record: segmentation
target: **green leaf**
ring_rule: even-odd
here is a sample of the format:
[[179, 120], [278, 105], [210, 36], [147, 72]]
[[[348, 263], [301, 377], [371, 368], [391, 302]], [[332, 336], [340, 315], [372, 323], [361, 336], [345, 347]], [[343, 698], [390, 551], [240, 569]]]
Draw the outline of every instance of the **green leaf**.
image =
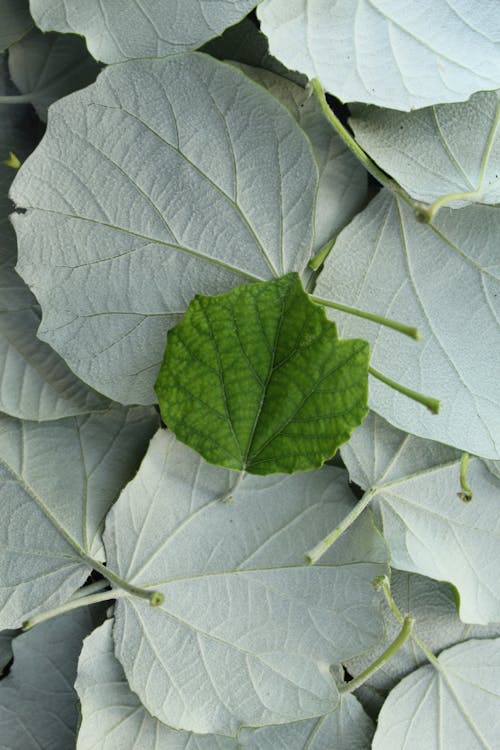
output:
[[108, 514], [104, 539], [109, 566], [128, 582], [163, 592], [165, 602], [154, 608], [136, 597], [118, 599], [115, 608], [115, 652], [122, 664], [130, 686], [150, 713], [170, 726], [189, 731], [235, 735], [241, 725], [256, 727], [323, 715], [337, 705], [338, 693], [328, 667], [369, 649], [382, 636], [372, 579], [386, 568], [387, 550], [368, 513], [362, 516], [318, 566], [305, 566], [304, 551], [338, 521], [354, 503], [343, 471], [332, 467], [293, 476], [247, 477], [240, 483], [231, 505], [220, 501], [234, 482], [230, 471], [209, 465], [163, 429], [154, 438], [139, 471]]
[[0, 745], [7, 750], [65, 750], [75, 747], [75, 735], [78, 718], [76, 695], [73, 687], [83, 638], [92, 630], [96, 623], [96, 613], [86, 608], [65, 615], [52, 622], [43, 624], [17, 637], [13, 643], [14, 663], [8, 676], [0, 682]]
[[78, 671], [75, 687], [80, 700], [82, 714], [77, 746], [78, 750], [164, 750], [236, 750], [242, 746], [232, 739], [213, 735], [197, 735], [185, 732], [179, 732], [163, 724], [148, 713], [137, 696], [129, 687], [121, 665], [114, 654], [114, 644], [112, 636], [112, 620], [108, 620], [85, 639], [78, 665]]
[[406, 191], [416, 199], [429, 203], [449, 194], [449, 203], [455, 208], [474, 202], [493, 204], [500, 202], [500, 107], [499, 92], [479, 92], [463, 103], [439, 105], [408, 113], [397, 112], [393, 110], [355, 105], [352, 109], [353, 116], [349, 121], [357, 140], [378, 165], [399, 182]]
[[318, 173], [309, 141], [290, 114], [272, 96], [238, 70], [197, 52], [159, 60], [136, 61], [108, 67], [93, 85], [52, 105], [46, 137], [18, 172], [11, 194], [18, 205], [29, 210], [13, 217], [20, 247], [18, 269], [38, 298], [44, 314], [39, 336], [50, 343], [85, 382], [122, 403], [154, 403], [153, 386], [164, 352], [166, 330], [180, 319], [194, 293], [219, 294], [246, 280], [269, 279], [291, 271], [303, 272], [315, 250], [313, 228]]
[[47, 121], [47, 107], [57, 100], [93, 82], [101, 68], [88, 53], [82, 39], [73, 35], [43, 34], [35, 28], [19, 42], [12, 46], [9, 51], [9, 69], [12, 80], [23, 95], [32, 103], [41, 119]]
[[371, 365], [394, 380], [418, 391], [431, 394], [441, 401], [440, 414], [436, 416], [374, 379], [370, 384], [370, 407], [401, 429], [488, 458], [500, 457], [500, 402], [497, 376], [500, 371], [500, 267], [498, 261], [498, 248], [500, 241], [500, 213], [497, 208], [475, 205], [457, 211], [443, 207], [432, 225], [420, 224], [407, 205], [384, 189], [340, 235], [319, 276], [315, 295], [417, 326], [422, 334], [421, 344], [365, 320], [334, 311], [341, 337], [364, 337], [372, 344]]
[[[455, 595], [450, 585], [418, 575], [394, 570], [391, 575], [391, 591], [400, 612], [409, 613], [415, 620], [412, 631], [435, 656], [446, 648], [472, 638], [491, 638], [500, 636], [500, 624], [488, 626], [473, 626], [465, 624], [458, 617]], [[355, 692], [372, 716], [377, 715], [389, 691], [393, 689], [401, 679], [419, 667], [427, 663], [427, 658], [410, 637], [398, 651]], [[383, 609], [385, 632], [384, 642], [371, 652], [347, 662], [346, 666], [350, 674], [355, 677], [366, 669], [393, 641], [402, 627], [385, 601]]]
[[478, 90], [497, 89], [500, 85], [500, 68], [498, 6], [496, 0], [482, 0], [480, 14], [474, 4], [461, 2], [458, 9], [447, 0], [402, 3], [398, 0], [360, 0], [354, 3], [337, 0], [294, 0], [262, 0], [257, 11], [263, 32], [269, 37], [271, 52], [289, 68], [304, 73], [310, 78], [318, 78], [324, 88], [344, 101], [366, 102], [401, 110], [408, 110], [444, 102], [462, 101]]
[[33, 25], [33, 22], [28, 9], [28, 0], [0, 0], [0, 52], [19, 40], [28, 32]]
[[500, 639], [479, 641], [473, 640], [455, 646], [441, 653], [438, 658], [439, 670], [430, 665], [422, 667], [401, 681], [390, 694], [381, 710], [373, 743], [373, 750], [384, 750], [403, 747], [407, 750], [437, 750], [441, 748], [466, 748], [470, 750], [484, 750], [498, 746], [500, 706]]
[[460, 498], [460, 454], [445, 446], [402, 433], [375, 415], [370, 415], [341, 452], [352, 479], [366, 490], [376, 490], [372, 503], [379, 509], [384, 536], [390, 549], [394, 567], [452, 583], [460, 594], [460, 617], [464, 622], [482, 624], [500, 621], [500, 580], [497, 573], [500, 565], [500, 518], [498, 511], [500, 481], [493, 476], [478, 458], [470, 458], [466, 477], [473, 490], [473, 500], [465, 504]]
[[30, 0], [31, 12], [38, 26], [45, 31], [53, 30], [76, 33], [85, 36], [89, 50], [95, 58], [109, 64], [133, 58], [148, 57], [159, 57], [197, 48], [243, 18], [256, 4], [258, 0], [181, 0], [173, 0], [144, 4], [139, 0], [133, 0], [124, 5], [120, 0], [103, 4], [100, 0]]
[[124, 484], [134, 473], [148, 439], [158, 423], [156, 413], [148, 408], [115, 408], [106, 413], [42, 423], [20, 421], [0, 415], [0, 508], [3, 521], [0, 527], [0, 629], [18, 627], [33, 614], [60, 605], [85, 581], [89, 571], [89, 558], [100, 562], [104, 560], [101, 534], [105, 516]]
[[162, 418], [181, 440], [196, 450], [208, 461], [227, 468], [257, 474], [303, 471], [319, 467], [345, 442], [367, 413], [369, 351], [367, 343], [361, 340], [338, 340], [335, 324], [327, 320], [324, 309], [310, 300], [297, 274], [292, 273], [274, 281], [243, 285], [226, 294], [213, 297], [195, 296], [182, 322], [169, 331], [165, 355], [156, 386]]

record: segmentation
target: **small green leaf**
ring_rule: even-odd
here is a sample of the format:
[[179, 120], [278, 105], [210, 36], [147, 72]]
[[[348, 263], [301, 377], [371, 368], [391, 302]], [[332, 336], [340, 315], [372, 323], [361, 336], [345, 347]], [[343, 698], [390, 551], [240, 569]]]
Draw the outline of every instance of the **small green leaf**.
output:
[[257, 474], [303, 471], [319, 467], [345, 442], [367, 414], [369, 347], [363, 339], [339, 340], [335, 324], [327, 320], [324, 309], [310, 300], [297, 273], [290, 273], [276, 280], [239, 286], [228, 293], [213, 297], [196, 295], [182, 321], [169, 332], [167, 348], [156, 386], [162, 417], [178, 438], [199, 452], [207, 461], [231, 469]]

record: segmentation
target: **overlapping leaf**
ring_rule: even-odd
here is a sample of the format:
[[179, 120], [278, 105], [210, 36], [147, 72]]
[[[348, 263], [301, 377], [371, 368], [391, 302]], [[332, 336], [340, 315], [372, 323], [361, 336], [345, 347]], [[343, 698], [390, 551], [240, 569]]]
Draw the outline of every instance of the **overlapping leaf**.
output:
[[318, 468], [345, 442], [367, 414], [369, 350], [364, 340], [339, 340], [335, 325], [327, 319], [324, 308], [312, 302], [303, 288], [298, 274], [291, 273], [274, 281], [242, 285], [225, 294], [212, 297], [196, 295], [182, 321], [169, 332], [164, 360], [155, 385], [163, 420], [182, 441], [200, 453], [207, 461], [228, 468], [262, 475], [280, 472], [290, 473]]
[[0, 0], [0, 52], [19, 40], [28, 32], [33, 25], [28, 6], [28, 0]]
[[367, 102], [396, 109], [407, 110], [443, 102], [463, 101], [476, 91], [496, 89], [500, 86], [500, 26], [496, 0], [483, 0], [479, 14], [475, 5], [463, 1], [452, 3], [448, 0], [413, 0], [403, 3], [398, 0], [311, 0], [263, 0], [257, 10], [262, 29], [269, 39], [271, 52], [291, 69], [301, 71], [311, 78], [319, 78], [324, 88], [344, 101]]
[[72, 32], [85, 36], [89, 50], [96, 59], [111, 63], [139, 57], [157, 57], [198, 48], [208, 40], [220, 34], [225, 28], [238, 22], [255, 6], [258, 0], [163, 0], [159, 2], [145, 4], [140, 0], [124, 3], [120, 0], [107, 0], [106, 4], [98, 0], [35, 0], [30, 0], [31, 12], [38, 26], [46, 31]]
[[384, 536], [390, 548], [392, 561], [395, 567], [453, 583], [460, 595], [460, 615], [463, 622], [483, 624], [500, 621], [500, 584], [498, 576], [500, 561], [500, 523], [498, 511], [500, 483], [476, 457], [470, 460], [467, 479], [473, 490], [473, 500], [465, 504], [460, 498], [460, 456], [452, 453], [449, 447], [432, 443], [400, 432], [375, 415], [370, 415], [341, 452], [352, 478], [366, 490], [375, 490], [374, 502], [381, 515]]
[[10, 750], [37, 750], [48, 748], [52, 750], [66, 750], [74, 745], [78, 717], [75, 692], [73, 686], [77, 670], [77, 663], [83, 639], [96, 624], [96, 611], [91, 612], [87, 607], [67, 614], [50, 623], [44, 623], [18, 637], [13, 643], [14, 663], [8, 676], [0, 682], [0, 727], [1, 747]]
[[238, 70], [198, 53], [157, 60], [135, 61], [107, 69], [94, 85], [53, 105], [46, 139], [19, 172], [11, 192], [15, 202], [29, 211], [14, 218], [20, 246], [19, 268], [40, 301], [44, 315], [40, 336], [54, 346], [78, 375], [100, 391], [124, 403], [153, 403], [153, 385], [163, 352], [166, 329], [176, 323], [195, 293], [218, 294], [244, 281], [271, 278], [293, 270], [303, 271], [313, 251], [313, 219], [318, 173], [308, 140], [289, 113], [269, 94]]
[[419, 224], [407, 206], [383, 190], [358, 217], [342, 232], [319, 277], [316, 292], [319, 296], [419, 326], [424, 342], [417, 343], [365, 320], [334, 312], [342, 337], [360, 336], [372, 344], [371, 362], [374, 367], [407, 386], [441, 399], [441, 410], [438, 416], [432, 415], [419, 405], [377, 381], [370, 384], [370, 405], [377, 412], [402, 429], [427, 438], [440, 441], [488, 458], [500, 456], [500, 396], [498, 382], [500, 367], [500, 310], [498, 248], [500, 240], [500, 214], [496, 208], [476, 205], [459, 210], [442, 209], [435, 220], [435, 226]]
[[9, 69], [11, 77], [19, 90], [33, 105], [42, 119], [46, 122], [48, 106], [58, 99], [93, 82], [99, 71], [99, 66], [88, 53], [82, 39], [74, 35], [44, 34], [35, 29], [9, 49]]
[[126, 481], [132, 476], [145, 448], [145, 444], [159, 421], [154, 410], [139, 408], [126, 409], [119, 407], [105, 413], [38, 424], [0, 416], [0, 508], [3, 521], [0, 527], [0, 629], [17, 627], [34, 612], [60, 605], [83, 583], [89, 572], [89, 558], [104, 561], [101, 534], [105, 516]]
[[401, 681], [390, 694], [381, 710], [373, 743], [373, 750], [403, 747], [407, 750], [419, 750], [423, 747], [429, 750], [455, 747], [470, 750], [480, 750], [497, 747], [500, 730], [500, 639], [484, 640], [471, 640], [442, 652], [438, 658], [439, 668], [430, 665], [422, 667]]
[[16, 631], [12, 630], [7, 630], [0, 632], [0, 678], [5, 668], [8, 664], [12, 657], [12, 640], [16, 633]]
[[364, 515], [320, 566], [305, 566], [303, 552], [352, 507], [343, 471], [330, 467], [290, 477], [246, 477], [234, 494], [233, 505], [221, 502], [235, 480], [232, 472], [209, 465], [163, 430], [154, 437], [140, 470], [108, 515], [105, 540], [109, 566], [130, 583], [163, 592], [164, 604], [153, 608], [138, 598], [119, 599], [115, 611], [115, 651], [124, 668], [129, 684], [148, 711], [168, 725], [189, 731], [234, 735], [242, 725], [260, 726], [319, 716], [337, 706], [337, 690], [328, 669], [331, 664], [368, 649], [381, 634], [371, 581], [385, 566], [386, 550], [369, 517]]
[[440, 105], [409, 113], [404, 113], [373, 107], [353, 106], [350, 122], [359, 143], [382, 168], [391, 175], [416, 199], [430, 203], [446, 195], [450, 195], [450, 205], [458, 207], [474, 202], [493, 204], [500, 202], [500, 110], [499, 91], [477, 93], [464, 103]]

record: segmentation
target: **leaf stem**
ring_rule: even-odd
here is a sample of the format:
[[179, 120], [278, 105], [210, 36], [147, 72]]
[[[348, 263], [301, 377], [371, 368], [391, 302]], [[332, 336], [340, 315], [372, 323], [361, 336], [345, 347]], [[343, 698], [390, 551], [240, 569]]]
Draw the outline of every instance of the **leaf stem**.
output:
[[322, 265], [328, 256], [336, 241], [336, 238], [329, 240], [317, 253], [309, 262], [309, 268], [315, 271]]
[[241, 471], [232, 487], [222, 496], [219, 499], [221, 502], [229, 504], [233, 501], [234, 494], [239, 487], [244, 478], [246, 477], [247, 473], [246, 471]]
[[27, 620], [22, 624], [22, 628], [26, 631], [36, 625], [81, 607], [128, 596], [130, 594], [124, 590], [113, 589], [99, 593], [95, 593], [88, 596], [81, 596], [70, 600], [64, 604], [51, 610], [46, 611]]
[[347, 129], [337, 117], [328, 105], [323, 88], [317, 79], [312, 79], [310, 83], [320, 106], [323, 112], [337, 133], [347, 146], [372, 176], [382, 184], [401, 197], [401, 199], [415, 210], [417, 208], [417, 204], [403, 188], [376, 165], [359, 145]]
[[21, 95], [10, 95], [0, 96], [0, 104], [7, 104], [11, 105], [31, 103], [32, 99], [32, 94], [23, 94]]
[[473, 493], [471, 488], [467, 480], [467, 470], [470, 456], [468, 452], [463, 452], [462, 454], [460, 466], [460, 483], [463, 491], [457, 493], [459, 498], [464, 502], [470, 502], [473, 498]]
[[380, 316], [374, 313], [367, 312], [362, 310], [311, 295], [311, 299], [315, 302], [334, 309], [360, 317], [395, 330], [416, 340], [421, 340], [421, 336], [418, 328], [406, 325], [397, 321]]
[[369, 371], [370, 374], [385, 384], [411, 399], [423, 405], [434, 414], [438, 414], [440, 407], [440, 400], [427, 396], [404, 386], [379, 372], [379, 371], [370, 366]]
[[334, 543], [354, 522], [367, 507], [376, 493], [375, 488], [366, 492], [350, 512], [333, 531], [320, 542], [316, 546], [306, 553], [305, 558], [308, 564], [315, 564], [322, 556]]
[[457, 200], [477, 200], [480, 196], [478, 192], [474, 191], [468, 192], [460, 192], [447, 194], [442, 196], [427, 206], [420, 204], [415, 204], [415, 215], [418, 221], [424, 223], [428, 223], [432, 222], [441, 207], [445, 206], [451, 202]]
[[109, 581], [105, 579], [102, 579], [87, 585], [79, 589], [71, 596], [70, 601], [73, 601], [78, 599], [98, 592], [108, 588], [109, 586]]
[[415, 619], [406, 614], [403, 618], [401, 631], [395, 639], [384, 652], [361, 673], [343, 686], [339, 691], [341, 693], [351, 693], [360, 687], [374, 673], [396, 653], [406, 641], [411, 634]]
[[92, 558], [84, 554], [80, 553], [81, 557], [90, 566], [102, 574], [106, 579], [133, 596], [147, 600], [151, 606], [159, 606], [164, 602], [164, 597], [162, 593], [157, 591], [153, 591], [135, 586], [129, 583], [110, 570], [104, 565]]

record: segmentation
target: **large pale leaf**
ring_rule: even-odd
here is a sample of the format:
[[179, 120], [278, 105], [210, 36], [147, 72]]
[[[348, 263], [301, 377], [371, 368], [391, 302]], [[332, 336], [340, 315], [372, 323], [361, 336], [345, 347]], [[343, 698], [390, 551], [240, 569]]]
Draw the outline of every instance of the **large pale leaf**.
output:
[[353, 695], [345, 694], [339, 698], [339, 704], [335, 710], [323, 717], [282, 726], [268, 727], [255, 731], [247, 738], [244, 731], [241, 736], [243, 747], [247, 750], [333, 750], [370, 750], [375, 725], [367, 715], [358, 701]]
[[129, 683], [149, 712], [171, 726], [201, 733], [235, 734], [241, 725], [262, 726], [322, 715], [337, 705], [337, 691], [328, 666], [367, 649], [382, 635], [371, 582], [378, 571], [385, 568], [386, 549], [369, 516], [364, 516], [319, 567], [305, 566], [304, 552], [353, 507], [342, 470], [331, 467], [287, 477], [246, 477], [235, 492], [232, 505], [221, 501], [234, 482], [234, 472], [209, 465], [165, 431], [158, 432], [135, 479], [126, 488], [108, 516], [105, 539], [109, 566], [133, 584], [162, 591], [165, 603], [154, 609], [140, 599], [120, 599], [116, 604], [114, 633], [117, 655], [123, 665]]
[[364, 340], [339, 340], [335, 325], [327, 319], [324, 308], [312, 302], [295, 272], [276, 280], [242, 285], [225, 294], [212, 297], [196, 295], [182, 321], [169, 332], [164, 360], [155, 386], [163, 420], [179, 439], [197, 451], [209, 462], [232, 469], [263, 475], [281, 472], [289, 473], [319, 468], [345, 442], [367, 414], [369, 350]]
[[33, 26], [33, 22], [29, 12], [28, 4], [28, 0], [0, 0], [0, 52], [23, 37], [29, 30]]
[[48, 106], [58, 99], [93, 82], [100, 69], [98, 65], [88, 53], [82, 39], [73, 35], [43, 34], [35, 28], [19, 42], [9, 49], [9, 70], [12, 79], [21, 93], [32, 103], [40, 117], [46, 122]]
[[89, 557], [100, 561], [104, 559], [101, 536], [104, 517], [125, 483], [133, 476], [147, 441], [159, 421], [154, 410], [139, 408], [126, 409], [121, 407], [102, 414], [42, 423], [26, 422], [0, 415], [0, 508], [3, 521], [0, 527], [0, 629], [16, 627], [35, 612], [61, 604], [82, 584], [89, 572]]
[[139, 57], [158, 57], [198, 48], [208, 40], [220, 34], [225, 28], [239, 22], [259, 0], [167, 0], [145, 3], [140, 0], [133, 0], [124, 4], [122, 0], [84, 0], [30, 0], [31, 12], [38, 26], [46, 31], [54, 30], [66, 32], [70, 31], [85, 36], [89, 50], [96, 59], [111, 63]]
[[[500, 624], [488, 626], [472, 626], [463, 623], [458, 616], [454, 592], [449, 585], [419, 575], [393, 570], [391, 576], [391, 591], [400, 612], [409, 613], [415, 620], [412, 632], [436, 655], [446, 648], [472, 638], [491, 638], [500, 636]], [[364, 705], [368, 706], [372, 715], [377, 715], [388, 693], [402, 678], [427, 662], [426, 656], [410, 637], [390, 659], [369, 678], [357, 692]], [[369, 666], [394, 640], [402, 627], [386, 603], [383, 611], [386, 632], [384, 641], [372, 652], [350, 661], [346, 665], [351, 675], [356, 676]]]
[[96, 613], [84, 608], [64, 615], [51, 622], [42, 624], [18, 637], [13, 643], [14, 663], [8, 676], [0, 682], [0, 746], [6, 750], [67, 750], [74, 747], [78, 716], [76, 696], [73, 686], [77, 670], [77, 663], [83, 639], [96, 624]]
[[354, 105], [350, 122], [358, 142], [383, 169], [391, 175], [416, 199], [430, 203], [445, 195], [450, 195], [450, 206], [459, 207], [471, 202], [494, 204], [500, 202], [500, 104], [498, 91], [477, 93], [464, 103], [440, 105], [409, 113], [403, 113], [371, 106]]
[[500, 517], [498, 513], [500, 483], [478, 458], [471, 458], [466, 478], [473, 490], [473, 500], [465, 504], [460, 498], [460, 456], [452, 453], [448, 447], [433, 443], [400, 432], [375, 415], [370, 415], [341, 452], [352, 479], [366, 489], [375, 491], [373, 503], [378, 507], [382, 520], [384, 536], [390, 548], [392, 561], [395, 567], [453, 583], [460, 595], [460, 615], [463, 622], [483, 624], [500, 621], [500, 581], [498, 575], [500, 560]]
[[[4, 164], [11, 150], [22, 162], [36, 145], [36, 125], [27, 112], [29, 107], [0, 105], [0, 410], [13, 416], [33, 420], [50, 420], [109, 407], [109, 402], [91, 390], [79, 380], [60, 357], [47, 344], [40, 341], [36, 335], [40, 320], [40, 314], [35, 298], [14, 269], [17, 251], [14, 231], [7, 218], [13, 206], [6, 195], [16, 171]], [[0, 95], [12, 94], [3, 68], [0, 77]]]
[[365, 205], [367, 196], [367, 172], [327, 121], [315, 97], [303, 87], [284, 77], [264, 69], [242, 65], [242, 70], [255, 81], [267, 89], [290, 111], [310, 140], [319, 171], [319, 180], [315, 212], [315, 248], [319, 249], [337, 234], [355, 215]]
[[53, 105], [46, 138], [18, 174], [11, 195], [28, 213], [13, 217], [20, 244], [19, 271], [31, 285], [43, 308], [40, 336], [52, 344], [81, 378], [116, 400], [128, 403], [153, 403], [153, 384], [162, 359], [166, 329], [177, 322], [195, 293], [217, 294], [249, 279], [266, 279], [294, 270], [303, 271], [313, 250], [313, 217], [318, 174], [308, 140], [289, 113], [275, 99], [238, 70], [197, 52], [160, 60], [137, 61], [110, 67], [101, 74], [96, 84]]
[[432, 415], [421, 406], [374, 379], [370, 386], [371, 408], [402, 429], [491, 459], [500, 456], [500, 394], [498, 376], [500, 369], [500, 310], [498, 245], [500, 241], [500, 213], [496, 208], [476, 205], [458, 211], [442, 209], [435, 220], [435, 226], [419, 224], [407, 206], [383, 190], [358, 217], [341, 233], [320, 274], [315, 292], [320, 296], [419, 326], [424, 342], [418, 343], [367, 321], [334, 311], [341, 337], [365, 337], [372, 345], [371, 363], [377, 369], [405, 385], [441, 399], [441, 410], [438, 416]]
[[324, 88], [344, 101], [367, 102], [396, 109], [407, 110], [443, 102], [463, 101], [476, 91], [494, 89], [500, 87], [500, 22], [496, 0], [482, 0], [479, 8], [468, 0], [413, 0], [403, 3], [398, 0], [264, 0], [257, 9], [262, 29], [269, 39], [271, 52], [289, 68], [319, 79]]
[[75, 687], [80, 700], [82, 717], [76, 746], [77, 750], [167, 750], [234, 750], [241, 747], [239, 743], [229, 738], [175, 731], [151, 716], [140, 702], [136, 694], [131, 691], [120, 663], [114, 654], [112, 632], [112, 621], [108, 620], [85, 639], [78, 665], [78, 672]]
[[500, 639], [479, 641], [472, 640], [446, 650], [438, 656], [439, 670], [430, 665], [422, 667], [401, 681], [390, 694], [381, 710], [373, 744], [373, 750], [386, 750], [390, 748], [404, 748], [408, 750], [440, 750], [444, 748], [463, 748], [469, 750], [487, 750], [497, 747], [500, 730]]

